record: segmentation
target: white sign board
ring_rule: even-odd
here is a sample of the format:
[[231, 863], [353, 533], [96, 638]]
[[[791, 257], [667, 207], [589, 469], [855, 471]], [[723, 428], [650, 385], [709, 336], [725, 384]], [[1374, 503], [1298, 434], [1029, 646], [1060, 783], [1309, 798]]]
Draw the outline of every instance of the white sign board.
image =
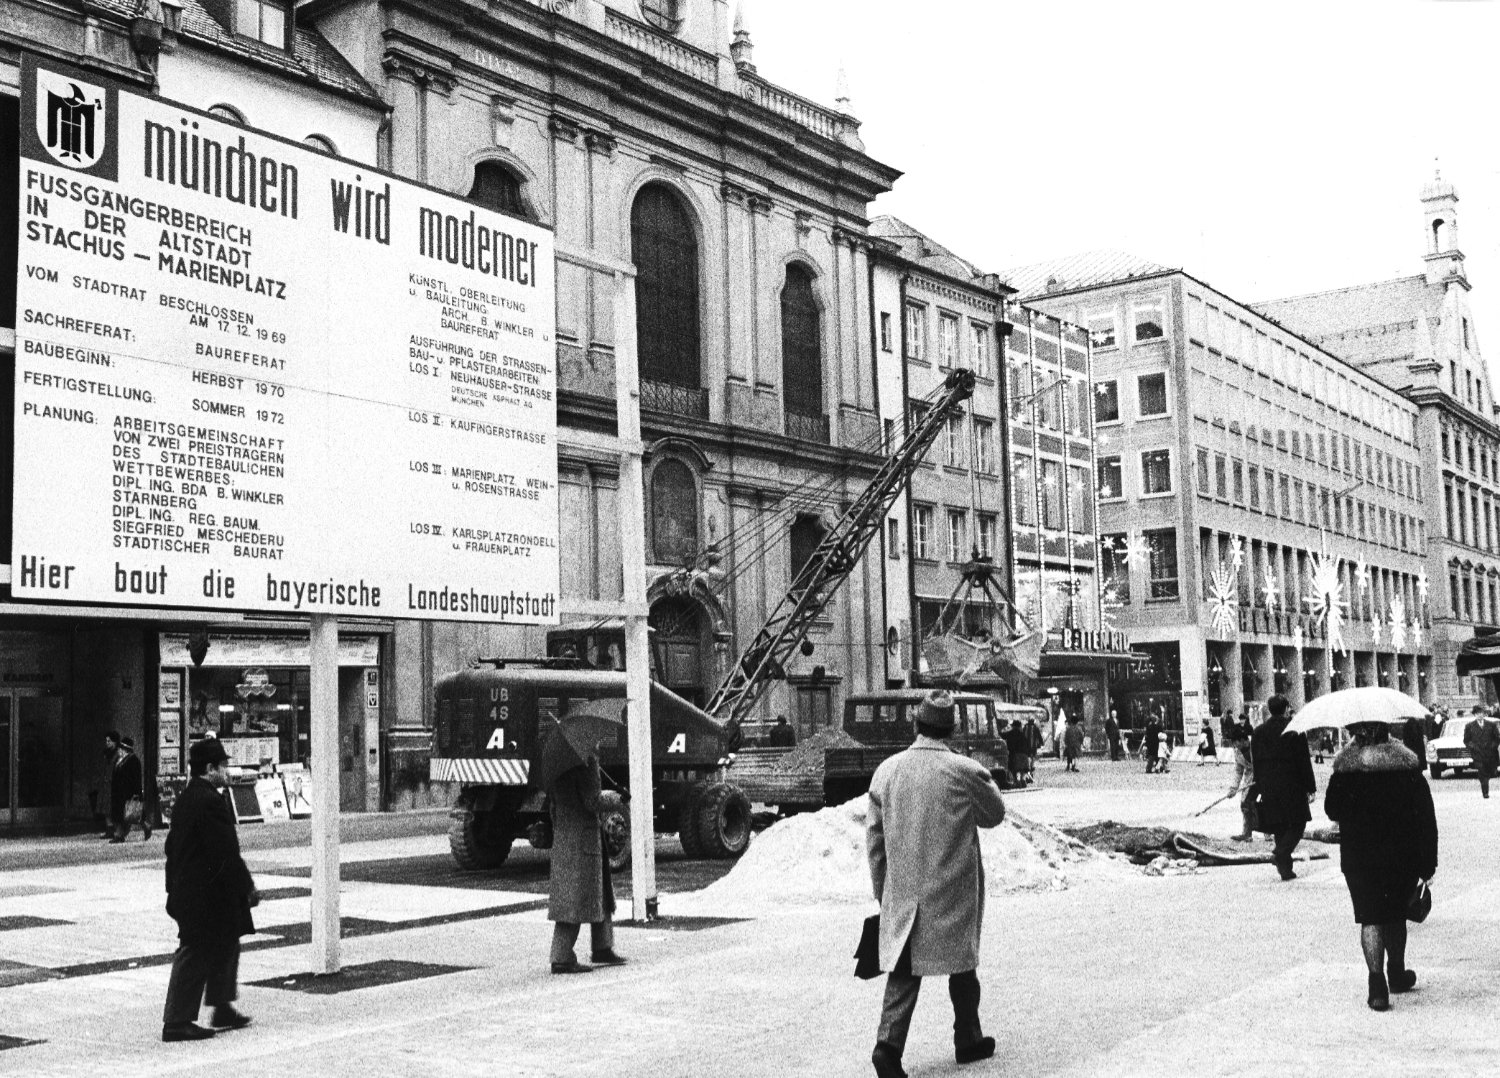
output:
[[23, 71], [16, 363], [16, 434], [13, 593], [25, 598], [263, 611], [536, 623], [555, 623], [559, 582], [553, 245], [550, 231], [400, 179], [29, 57]]

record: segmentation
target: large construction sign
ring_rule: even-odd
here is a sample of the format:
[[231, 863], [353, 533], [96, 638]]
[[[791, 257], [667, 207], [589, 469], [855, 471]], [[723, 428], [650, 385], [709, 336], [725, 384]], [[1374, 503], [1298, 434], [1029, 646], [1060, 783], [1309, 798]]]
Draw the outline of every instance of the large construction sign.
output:
[[556, 622], [559, 577], [553, 245], [550, 231], [404, 180], [30, 57], [22, 72], [13, 593], [30, 599], [529, 623]]

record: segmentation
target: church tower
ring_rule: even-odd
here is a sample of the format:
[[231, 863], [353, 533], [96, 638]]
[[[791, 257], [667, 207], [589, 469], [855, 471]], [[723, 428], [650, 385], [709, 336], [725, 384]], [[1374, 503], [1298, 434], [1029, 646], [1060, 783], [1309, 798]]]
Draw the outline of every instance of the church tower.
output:
[[1453, 281], [1459, 284], [1466, 290], [1470, 287], [1463, 267], [1464, 257], [1458, 246], [1457, 204], [1459, 200], [1453, 185], [1441, 179], [1440, 172], [1435, 172], [1434, 179], [1423, 186], [1421, 198], [1424, 209], [1424, 222], [1426, 235], [1425, 274], [1429, 284], [1438, 285]]

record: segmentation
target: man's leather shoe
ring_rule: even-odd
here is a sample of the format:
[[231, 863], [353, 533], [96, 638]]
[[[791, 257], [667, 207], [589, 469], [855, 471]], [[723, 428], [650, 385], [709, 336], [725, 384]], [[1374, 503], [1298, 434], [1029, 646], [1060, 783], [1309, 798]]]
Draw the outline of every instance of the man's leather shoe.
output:
[[907, 1074], [901, 1066], [900, 1057], [891, 1046], [883, 1042], [878, 1042], [872, 1053], [871, 1059], [877, 1078], [908, 1078]]
[[1390, 994], [1398, 994], [1408, 992], [1414, 988], [1418, 977], [1414, 970], [1405, 969], [1397, 971], [1388, 971], [1388, 986]]
[[964, 1064], [978, 1061], [992, 1057], [996, 1048], [996, 1042], [993, 1037], [987, 1036], [967, 1046], [955, 1048], [955, 1058], [957, 1063]]
[[211, 1025], [215, 1031], [234, 1030], [244, 1028], [250, 1024], [252, 1020], [249, 1016], [243, 1014], [231, 1005], [218, 1005], [212, 1010]]
[[215, 1035], [213, 1030], [205, 1028], [194, 1023], [185, 1023], [181, 1024], [164, 1025], [161, 1039], [165, 1042], [192, 1041], [208, 1039]]
[[594, 971], [592, 966], [584, 965], [575, 957], [568, 961], [551, 963], [551, 973], [556, 974], [571, 974], [590, 973]]
[[618, 966], [626, 964], [627, 959], [619, 955], [614, 950], [610, 949], [601, 951], [595, 951], [591, 953], [591, 961], [596, 965]]

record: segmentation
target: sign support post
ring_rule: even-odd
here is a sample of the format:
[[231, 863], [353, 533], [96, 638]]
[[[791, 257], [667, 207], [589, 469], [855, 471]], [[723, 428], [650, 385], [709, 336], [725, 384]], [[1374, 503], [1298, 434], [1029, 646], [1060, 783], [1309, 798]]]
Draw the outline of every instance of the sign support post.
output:
[[338, 619], [332, 615], [314, 614], [310, 626], [310, 750], [313, 781], [311, 903], [311, 933], [314, 973], [333, 974], [340, 970], [339, 863], [339, 804], [340, 792], [338, 710]]

